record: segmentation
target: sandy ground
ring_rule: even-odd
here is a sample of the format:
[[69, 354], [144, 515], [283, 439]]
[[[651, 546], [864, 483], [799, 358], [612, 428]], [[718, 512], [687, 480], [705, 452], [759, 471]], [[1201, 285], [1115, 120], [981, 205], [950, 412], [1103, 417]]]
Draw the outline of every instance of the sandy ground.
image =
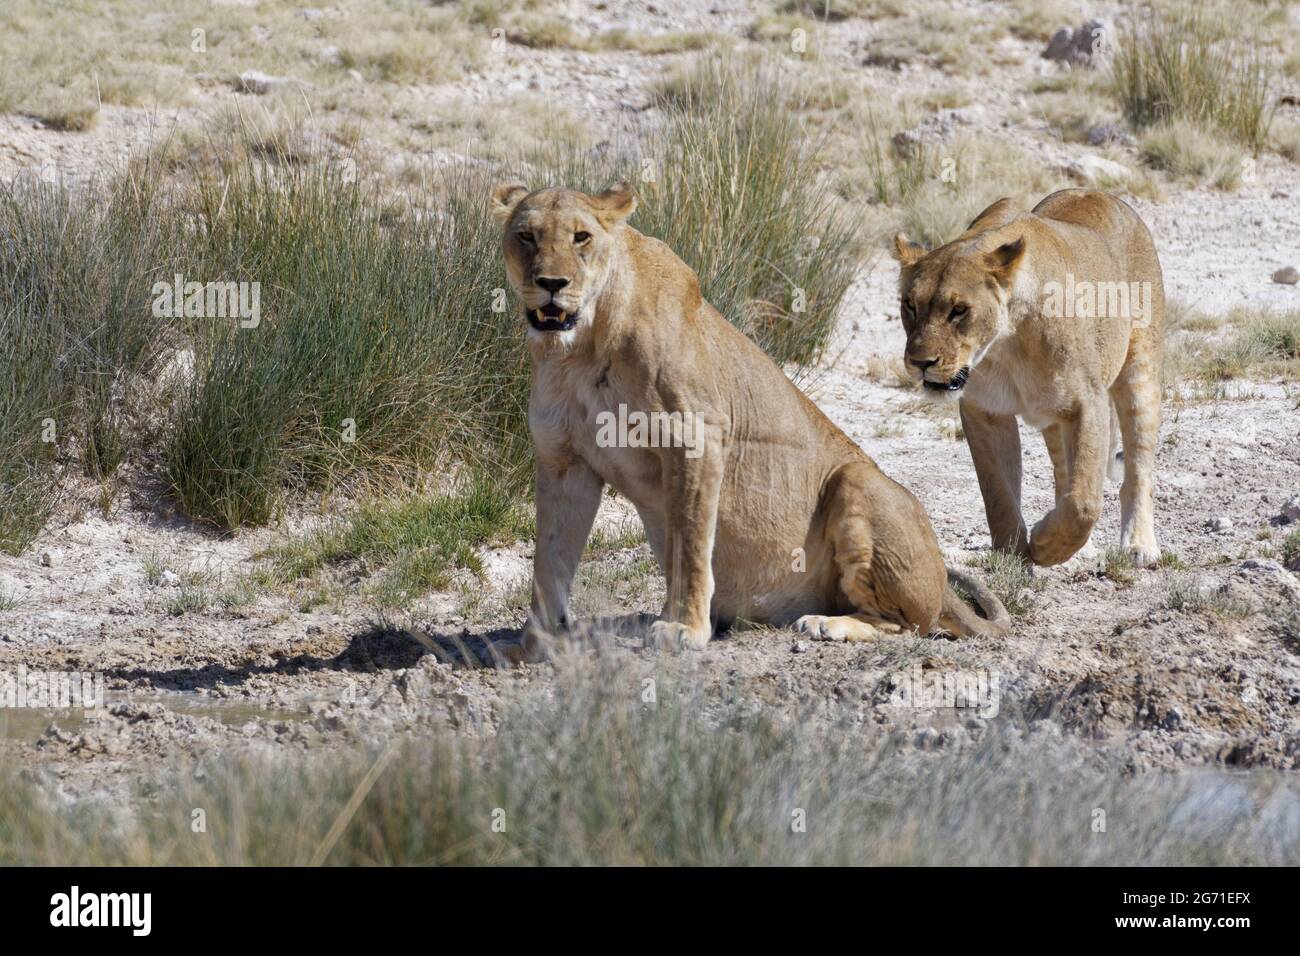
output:
[[[1212, 401], [1189, 397], [1167, 400], [1158, 467], [1156, 530], [1183, 566], [1136, 572], [1130, 583], [1116, 583], [1098, 571], [1102, 550], [1118, 542], [1118, 500], [1113, 486], [1091, 544], [1064, 567], [1037, 571], [1027, 610], [1007, 640], [910, 640], [869, 645], [813, 644], [785, 631], [745, 630], [715, 641], [697, 660], [719, 693], [779, 706], [816, 702], [828, 715], [848, 712], [869, 723], [914, 730], [917, 747], [959, 746], [997, 719], [1025, 734], [1069, 735], [1087, 743], [1107, 765], [1131, 771], [1209, 765], [1295, 769], [1300, 763], [1300, 580], [1271, 556], [1284, 535], [1281, 504], [1300, 491], [1300, 386], [1275, 382], [1248, 384]], [[385, 619], [357, 598], [304, 610], [292, 596], [264, 595], [246, 609], [171, 613], [180, 585], [149, 582], [146, 566], [160, 559], [214, 576], [238, 573], [262, 547], [298, 524], [220, 539], [186, 524], [153, 495], [147, 473], [137, 473], [106, 518], [92, 507], [68, 509], [21, 558], [0, 557], [0, 592], [13, 607], [0, 611], [0, 668], [103, 673], [108, 707], [98, 715], [37, 710], [0, 712], [0, 757], [52, 778], [66, 794], [113, 793], [180, 760], [208, 759], [244, 746], [291, 754], [446, 726], [468, 733], [490, 733], [502, 702], [519, 683], [549, 680], [548, 664], [506, 671], [479, 666], [483, 640], [511, 635], [523, 621], [514, 598], [529, 576], [531, 542], [489, 552], [481, 599], [468, 607], [461, 591], [431, 595], [408, 613]], [[953, 564], [977, 557], [989, 544], [973, 466], [944, 412], [870, 374], [873, 360], [901, 355], [893, 263], [882, 256], [866, 265], [846, 304], [834, 348], [807, 388], [834, 421], [922, 501]], [[1170, 295], [1215, 316], [1239, 305], [1300, 308], [1300, 288], [1269, 283], [1275, 268], [1300, 262], [1300, 195], [1295, 166], [1272, 156], [1237, 193], [1172, 189], [1162, 202], [1133, 200], [1156, 237]], [[509, 47], [497, 69], [429, 94], [485, 105], [524, 89], [609, 121], [640, 109], [666, 58]], [[20, 116], [0, 117], [0, 175], [55, 161], [66, 175], [88, 175], [99, 164], [130, 152], [157, 118], [110, 107], [97, 130], [83, 136], [53, 133]], [[997, 718], [964, 711], [896, 706], [898, 680], [918, 664], [926, 670], [995, 674], [1001, 694]], [[586, 613], [655, 612], [661, 583], [634, 574], [649, 550], [643, 545], [595, 558], [577, 606]], [[1007, 38], [1008, 54], [1024, 58], [1014, 77], [976, 79], [977, 128], [1014, 137], [1061, 161], [1090, 148], [1046, 139], [1027, 127], [1003, 129], [1016, 78], [1042, 70], [1035, 45]], [[704, 28], [741, 35], [752, 18], [741, 3], [612, 4], [607, 16], [635, 28]], [[829, 53], [886, 87], [930, 83], [929, 73], [858, 66], [870, 27], [851, 21], [829, 27]], [[1051, 504], [1051, 473], [1041, 438], [1025, 429], [1025, 511], [1031, 523]], [[1217, 607], [1170, 607], [1171, 591], [1206, 594]], [[607, 528], [628, 521], [628, 507], [609, 498], [599, 520]], [[623, 638], [618, 652], [638, 656], [635, 639]]]

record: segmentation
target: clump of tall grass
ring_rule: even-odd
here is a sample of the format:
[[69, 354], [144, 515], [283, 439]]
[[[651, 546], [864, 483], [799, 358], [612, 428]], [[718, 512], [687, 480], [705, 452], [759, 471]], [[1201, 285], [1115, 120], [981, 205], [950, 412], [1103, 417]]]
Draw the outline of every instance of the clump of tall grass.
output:
[[[157, 798], [133, 803], [130, 815], [91, 801], [68, 804], [0, 770], [0, 864], [335, 865], [450, 864], [518, 865], [1097, 864], [1295, 864], [1299, 845], [1296, 784], [1281, 775], [1127, 774], [1090, 770], [1086, 755], [1043, 734], [1024, 738], [991, 720], [981, 743], [954, 743], [935, 754], [912, 751], [904, 739], [846, 714], [779, 715], [750, 701], [720, 702], [702, 675], [604, 653], [560, 659], [554, 684], [523, 689], [494, 717], [495, 733], [471, 737], [442, 732], [379, 751], [290, 760], [228, 757], [205, 762], [205, 774], [179, 773]], [[1100, 834], [1092, 827], [1096, 807], [1123, 807]], [[191, 833], [191, 808], [206, 808], [207, 834]], [[424, 668], [418, 665], [406, 677], [408, 688], [419, 689]]]
[[58, 351], [53, 337], [31, 334], [40, 321], [29, 312], [31, 304], [8, 302], [0, 308], [0, 503], [0, 551], [19, 555], [42, 529], [55, 502], [56, 466], [56, 444], [45, 440], [51, 422], [57, 438], [58, 423], [65, 419], [65, 399], [57, 371]]
[[151, 283], [186, 255], [177, 223], [149, 170], [128, 172], [107, 187], [79, 189], [23, 178], [3, 188], [0, 199], [0, 421], [0, 550], [19, 551], [38, 533], [57, 493], [53, 471], [60, 460], [75, 461], [91, 479], [109, 480], [138, 436], [132, 431], [148, 413], [148, 392], [135, 386], [171, 338], [171, 322], [153, 317], [149, 309]]
[[1267, 141], [1272, 115], [1269, 96], [1272, 74], [1268, 61], [1248, 38], [1228, 31], [1225, 20], [1213, 19], [1194, 6], [1171, 14], [1152, 10], [1136, 15], [1119, 29], [1112, 64], [1113, 89], [1125, 116], [1137, 127], [1148, 127], [1179, 119], [1207, 130], [1213, 130], [1257, 152]]
[[199, 333], [198, 373], [183, 400], [166, 458], [169, 478], [187, 513], [227, 528], [269, 521], [288, 489], [327, 489], [354, 474], [471, 464], [521, 486], [528, 454], [522, 438], [525, 381], [517, 315], [503, 307], [500, 290], [504, 285], [496, 234], [483, 201], [489, 178], [465, 169], [456, 173], [441, 203], [419, 196], [413, 209], [395, 215], [369, 179], [351, 181], [347, 168], [312, 165], [264, 169], [244, 165], [226, 177], [199, 180], [195, 242], [202, 248], [204, 278], [258, 282], [262, 290], [260, 322], [253, 328], [227, 318], [206, 322]]
[[[833, 192], [818, 176], [818, 143], [805, 135], [795, 111], [772, 107], [792, 96], [789, 81], [764, 64], [728, 58], [706, 58], [661, 83], [656, 93], [670, 120], [662, 131], [650, 135], [642, 147], [634, 181], [643, 203], [631, 222], [640, 230], [664, 241], [699, 275], [704, 297], [781, 363], [809, 364], [817, 359], [830, 338], [838, 309], [857, 271], [853, 248], [856, 224]], [[589, 180], [594, 169], [573, 169], [579, 180]]]

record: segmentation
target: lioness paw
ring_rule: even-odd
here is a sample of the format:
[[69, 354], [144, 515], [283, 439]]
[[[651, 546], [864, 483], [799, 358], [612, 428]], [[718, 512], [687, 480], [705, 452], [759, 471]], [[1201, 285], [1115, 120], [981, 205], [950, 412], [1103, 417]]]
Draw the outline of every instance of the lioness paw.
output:
[[1160, 549], [1156, 546], [1129, 545], [1125, 550], [1136, 567], [1147, 568], [1156, 566], [1159, 562], [1161, 557]]
[[706, 646], [711, 636], [710, 629], [696, 630], [678, 622], [661, 620], [652, 624], [646, 637], [645, 647], [671, 651], [678, 651], [683, 649], [700, 650]]
[[849, 616], [804, 615], [794, 623], [794, 631], [808, 635], [815, 640], [840, 641], [863, 640], [875, 635], [875, 629]]

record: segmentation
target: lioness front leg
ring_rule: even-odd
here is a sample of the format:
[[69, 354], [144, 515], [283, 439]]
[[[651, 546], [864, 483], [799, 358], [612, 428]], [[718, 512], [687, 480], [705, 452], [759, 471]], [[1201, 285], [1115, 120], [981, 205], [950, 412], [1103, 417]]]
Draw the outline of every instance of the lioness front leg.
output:
[[568, 599], [572, 583], [599, 507], [603, 480], [582, 461], [574, 460], [558, 465], [547, 464], [539, 459], [536, 472], [536, 499], [537, 527], [531, 609], [523, 641], [526, 657], [534, 660], [544, 656], [543, 642], [568, 626]]
[[689, 457], [682, 448], [667, 449], [665, 453], [665, 493], [667, 502], [668, 522], [663, 561], [668, 593], [661, 618], [651, 627], [647, 643], [657, 647], [702, 649], [713, 635], [710, 611], [714, 587], [712, 560], [724, 466], [722, 442], [715, 436], [710, 437]]
[[1064, 438], [1070, 467], [1067, 492], [1059, 497], [1054, 508], [1033, 527], [1028, 549], [1031, 559], [1038, 565], [1055, 565], [1068, 560], [1086, 543], [1100, 514], [1109, 443], [1109, 400], [1104, 393], [1080, 407], [1073, 421], [1058, 423]]
[[993, 415], [962, 398], [959, 407], [963, 429], [972, 457], [985, 506], [986, 516], [994, 548], [1025, 554], [1028, 550], [1028, 535], [1021, 511], [1021, 489], [1022, 475], [1021, 448], [1017, 419], [1010, 415]]

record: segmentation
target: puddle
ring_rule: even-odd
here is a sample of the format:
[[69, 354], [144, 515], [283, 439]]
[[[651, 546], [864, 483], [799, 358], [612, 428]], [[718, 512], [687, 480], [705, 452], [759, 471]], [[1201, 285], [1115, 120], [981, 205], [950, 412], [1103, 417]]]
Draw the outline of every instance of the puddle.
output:
[[132, 693], [129, 698], [132, 703], [141, 704], [159, 703], [168, 709], [178, 713], [215, 719], [228, 726], [240, 727], [251, 721], [284, 722], [302, 721], [309, 718], [309, 700], [295, 706], [262, 705], [250, 700], [231, 700], [203, 695], [190, 691], [171, 692]]
[[0, 709], [0, 741], [16, 741], [20, 743], [34, 744], [42, 737], [49, 726], [56, 723], [62, 730], [72, 733], [79, 732], [88, 722], [83, 709], [46, 709], [13, 707]]
[[[175, 713], [214, 719], [229, 727], [241, 727], [252, 721], [292, 723], [307, 720], [310, 716], [308, 700], [294, 706], [264, 706], [249, 700], [232, 701], [187, 691], [120, 694], [109, 692], [105, 695], [105, 710], [119, 703], [158, 704]], [[90, 710], [79, 708], [62, 709], [13, 707], [0, 709], [0, 740], [34, 745], [54, 723], [65, 733], [77, 734], [99, 719], [99, 709]]]

